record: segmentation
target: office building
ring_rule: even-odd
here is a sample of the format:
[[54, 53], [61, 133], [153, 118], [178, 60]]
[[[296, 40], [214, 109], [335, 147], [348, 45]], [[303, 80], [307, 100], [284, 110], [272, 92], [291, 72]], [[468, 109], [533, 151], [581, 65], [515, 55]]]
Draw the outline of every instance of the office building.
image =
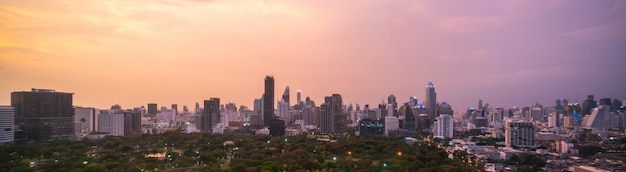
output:
[[141, 125], [142, 125], [141, 120], [141, 111], [131, 110], [125, 110], [124, 112], [123, 110], [124, 118], [124, 136], [138, 136], [142, 134], [142, 130]]
[[389, 136], [389, 133], [395, 131], [399, 129], [399, 121], [397, 117], [391, 116], [386, 116], [384, 122], [385, 130], [384, 132], [386, 136]]
[[106, 110], [102, 110], [98, 116], [98, 131], [101, 132], [106, 133], [106, 135], [117, 136], [124, 136], [124, 114], [118, 111]]
[[403, 128], [405, 129], [410, 133], [415, 133], [416, 131], [416, 116], [413, 111], [413, 109], [407, 102], [405, 105], [401, 107], [401, 111], [402, 111], [404, 115], [404, 118], [403, 123], [404, 121]]
[[588, 115], [590, 114], [593, 108], [597, 107], [597, 103], [594, 99], [594, 95], [588, 95], [587, 99], [583, 102], [582, 109], [582, 114], [583, 116]]
[[208, 100], [204, 100], [204, 108], [203, 112], [201, 116], [201, 120], [200, 127], [202, 131], [210, 132], [216, 125], [216, 124], [220, 123], [220, 99], [218, 98], [211, 98]]
[[447, 114], [441, 114], [436, 118], [433, 135], [434, 138], [438, 138], [442, 139], [451, 138], [453, 137], [454, 124], [452, 116]]
[[0, 145], [12, 144], [14, 141], [14, 128], [15, 112], [13, 107], [9, 106], [0, 106]]
[[592, 109], [592, 110], [591, 114], [587, 117], [585, 118], [589, 118], [582, 125], [582, 127], [586, 129], [597, 130], [607, 130], [610, 128], [611, 124], [611, 119], [609, 115], [609, 110], [605, 105], [601, 105]]
[[263, 114], [262, 114], [264, 122], [264, 125], [269, 127], [271, 123], [272, 119], [274, 119], [274, 81], [275, 83], [273, 76], [266, 76], [265, 81], [264, 93], [263, 98]]
[[15, 124], [19, 130], [15, 132], [15, 139], [16, 143], [43, 142], [62, 140], [73, 140], [74, 136], [74, 124], [73, 93], [56, 92], [55, 90], [45, 89], [33, 89], [29, 92], [25, 91], [19, 92], [13, 92], [11, 95], [11, 106], [15, 108]]
[[76, 107], [74, 108], [75, 114], [74, 118], [75, 128], [75, 134], [78, 139], [85, 137], [90, 133], [96, 131], [97, 127], [96, 118], [96, 114], [98, 111], [94, 108], [80, 107]]
[[289, 86], [286, 86], [286, 88], [282, 96], [282, 100], [284, 100], [289, 108], [290, 104], [291, 106], [290, 101], [290, 91]]
[[364, 119], [360, 121], [359, 122], [359, 135], [362, 136], [378, 135], [382, 135], [385, 134], [385, 127], [384, 122], [380, 119], [373, 120], [369, 119]]
[[172, 103], [171, 108], [174, 112], [177, 116], [178, 114], [178, 105], [177, 104], [173, 104]]
[[148, 104], [147, 105], [148, 108], [147, 111], [148, 116], [155, 117], [158, 112], [158, 105], [155, 103], [150, 103]]
[[321, 132], [320, 130], [320, 132], [324, 134], [333, 133], [334, 131], [333, 126], [334, 128], [333, 120], [333, 116], [332, 105], [329, 103], [325, 103], [320, 106], [320, 116], [319, 123]]
[[533, 123], [528, 121], [522, 120], [518, 121], [510, 120], [510, 119], [506, 121], [505, 130], [505, 145], [508, 147], [534, 147], [535, 129]]

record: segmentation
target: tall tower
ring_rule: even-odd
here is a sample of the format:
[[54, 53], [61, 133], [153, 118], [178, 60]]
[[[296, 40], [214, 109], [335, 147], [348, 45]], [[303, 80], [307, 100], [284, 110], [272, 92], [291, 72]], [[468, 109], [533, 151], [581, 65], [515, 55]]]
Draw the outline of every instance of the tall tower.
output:
[[220, 99], [218, 98], [210, 98], [210, 100], [204, 100], [204, 109], [203, 113], [201, 117], [201, 129], [205, 131], [212, 131], [214, 126], [218, 123], [220, 123]]
[[282, 96], [282, 98], [286, 103], [288, 107], [291, 105], [290, 102], [290, 91], [289, 86], [286, 86], [286, 88]]
[[399, 115], [398, 111], [398, 107], [396, 99], [396, 98], [393, 94], [388, 97], [388, 101], [387, 103], [391, 106], [387, 108], [390, 108], [392, 112], [392, 114], [388, 114], [388, 115], [392, 115], [396, 117], [400, 116]]
[[432, 122], [437, 116], [437, 104], [435, 88], [434, 84], [430, 80], [426, 86], [426, 94], [425, 104], [428, 112], [429, 118]]
[[271, 123], [271, 120], [274, 119], [274, 80], [273, 76], [266, 76], [265, 80], [265, 84], [263, 100], [263, 117], [264, 125], [269, 127]]
[[297, 90], [297, 102], [295, 103], [300, 104], [301, 100], [301, 90]]

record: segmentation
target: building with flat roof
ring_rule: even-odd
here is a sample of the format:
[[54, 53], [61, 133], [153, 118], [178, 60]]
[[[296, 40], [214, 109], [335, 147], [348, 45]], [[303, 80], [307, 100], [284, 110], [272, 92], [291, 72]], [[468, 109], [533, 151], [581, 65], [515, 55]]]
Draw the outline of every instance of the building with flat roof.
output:
[[15, 139], [16, 143], [45, 142], [60, 140], [74, 140], [74, 120], [73, 93], [64, 93], [49, 89], [37, 89], [33, 88], [31, 91], [11, 92], [11, 106], [15, 108], [15, 124], [19, 130], [15, 132]]

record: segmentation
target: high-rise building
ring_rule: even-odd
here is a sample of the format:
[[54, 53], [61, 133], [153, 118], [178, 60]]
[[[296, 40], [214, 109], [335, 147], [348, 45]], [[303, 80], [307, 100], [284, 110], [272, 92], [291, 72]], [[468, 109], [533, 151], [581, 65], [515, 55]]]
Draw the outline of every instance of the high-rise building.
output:
[[0, 145], [10, 144], [15, 141], [14, 140], [14, 128], [15, 112], [13, 107], [9, 106], [0, 106]]
[[220, 99], [218, 98], [211, 98], [208, 100], [204, 100], [204, 110], [201, 116], [201, 130], [206, 131], [212, 131], [214, 126], [218, 123], [220, 123]]
[[320, 129], [321, 131], [319, 132], [326, 134], [334, 132], [333, 126], [334, 128], [333, 120], [333, 116], [332, 105], [329, 103], [325, 103], [320, 106], [320, 123], [319, 121]]
[[74, 137], [74, 113], [72, 97], [73, 93], [56, 92], [55, 90], [45, 89], [33, 89], [29, 92], [25, 91], [19, 92], [13, 92], [11, 95], [11, 106], [15, 108], [15, 124], [20, 130], [15, 132], [15, 139], [16, 143], [33, 142], [44, 142], [60, 140], [72, 140]]
[[533, 123], [528, 121], [514, 121], [510, 119], [506, 121], [505, 130], [505, 143], [507, 147], [534, 147], [534, 139], [535, 131]]
[[124, 136], [137, 136], [142, 134], [141, 125], [141, 113], [140, 111], [130, 110], [125, 110], [124, 112], [123, 110], [124, 118]]
[[290, 101], [290, 91], [289, 86], [286, 86], [286, 88], [282, 96], [282, 100], [284, 100], [289, 108], [290, 104], [291, 106]]
[[152, 116], [152, 117], [156, 116], [156, 115], [158, 112], [158, 105], [155, 103], [148, 103], [147, 105], [148, 109], [147, 107], [147, 112], [148, 116]]
[[545, 122], [547, 121], [545, 116], [543, 112], [543, 107], [540, 105], [536, 105], [532, 107], [531, 106], [529, 113], [530, 111], [530, 115], [529, 115], [533, 121]]
[[600, 106], [593, 108], [591, 113], [589, 117], [585, 117], [589, 119], [585, 121], [587, 123], [583, 123], [582, 126], [583, 128], [595, 130], [608, 130], [610, 126], [610, 122], [611, 122], [609, 114], [609, 107], [608, 109], [606, 105], [600, 105]]
[[337, 133], [345, 132], [347, 125], [347, 118], [343, 111], [343, 103], [342, 98], [340, 94], [332, 94], [330, 97], [330, 102], [326, 102], [326, 103], [330, 103], [332, 108], [332, 116], [333, 122], [331, 123], [335, 126], [333, 126], [332, 132], [339, 132]]
[[426, 94], [425, 105], [429, 115], [429, 117], [431, 120], [432, 122], [437, 116], [437, 101], [436, 97], [435, 86], [432, 82], [430, 80], [426, 86]]
[[171, 108], [175, 113], [177, 116], [178, 112], [178, 105], [177, 104], [173, 104], [172, 103]]
[[75, 114], [74, 118], [75, 128], [77, 138], [82, 138], [88, 136], [86, 135], [97, 130], [96, 117], [96, 112], [97, 112], [95, 108], [75, 107]]
[[392, 115], [396, 117], [400, 116], [399, 115], [398, 110], [398, 104], [396, 100], [396, 96], [392, 94], [393, 95], [388, 96], [388, 102], [387, 102], [389, 105], [388, 109], [389, 108], [390, 108], [392, 113], [393, 114], [386, 114], [388, 115]]
[[404, 119], [404, 129], [405, 129], [410, 133], [415, 133], [416, 131], [416, 116], [413, 111], [413, 108], [407, 103], [405, 103], [405, 105], [401, 107], [401, 111], [403, 112], [405, 118]]
[[275, 83], [273, 76], [266, 76], [265, 81], [264, 93], [263, 98], [263, 115], [264, 125], [269, 127], [271, 123], [272, 119], [274, 119], [274, 81]]
[[397, 117], [391, 116], [387, 116], [384, 121], [385, 123], [385, 135], [389, 136], [389, 133], [399, 129], [399, 121]]
[[587, 99], [583, 102], [582, 108], [582, 112], [583, 116], [588, 115], [590, 114], [593, 108], [597, 107], [597, 103], [594, 99], [594, 95], [588, 95]]
[[297, 102], [295, 103], [300, 104], [301, 101], [302, 103], [301, 98], [301, 90], [297, 90]]
[[125, 117], [124, 113], [112, 111], [110, 111], [106, 113], [100, 113], [98, 116], [98, 131], [101, 132], [107, 133], [107, 135], [116, 136], [124, 136], [125, 124]]
[[434, 135], [434, 138], [439, 138], [444, 139], [453, 137], [453, 130], [454, 128], [453, 117], [447, 114], [441, 114], [436, 118], [433, 135]]

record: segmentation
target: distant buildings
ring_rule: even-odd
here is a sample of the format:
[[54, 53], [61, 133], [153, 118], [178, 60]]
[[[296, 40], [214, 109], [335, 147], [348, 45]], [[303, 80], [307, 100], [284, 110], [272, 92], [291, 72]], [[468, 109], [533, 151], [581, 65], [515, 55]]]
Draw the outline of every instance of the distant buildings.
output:
[[15, 133], [15, 141], [20, 143], [31, 142], [45, 142], [61, 140], [73, 140], [74, 136], [74, 113], [72, 97], [73, 93], [56, 92], [55, 90], [45, 89], [33, 89], [29, 92], [25, 91], [19, 92], [13, 92], [11, 95], [11, 106], [15, 108], [15, 124], [18, 128]]
[[9, 106], [0, 106], [0, 145], [10, 144], [15, 141], [14, 140], [14, 128], [15, 112], [13, 107]]
[[104, 133], [105, 135], [120, 136], [137, 136], [142, 134], [141, 121], [141, 112], [136, 110], [124, 110], [112, 109], [110, 110], [101, 110], [99, 115], [97, 119], [98, 123], [98, 132]]

